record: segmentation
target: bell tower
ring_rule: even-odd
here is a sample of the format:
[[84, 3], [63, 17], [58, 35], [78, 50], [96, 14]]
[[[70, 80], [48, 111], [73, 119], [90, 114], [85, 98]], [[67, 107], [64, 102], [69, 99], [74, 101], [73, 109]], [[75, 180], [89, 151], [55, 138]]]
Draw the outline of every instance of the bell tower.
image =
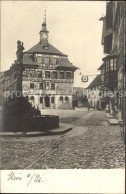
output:
[[42, 29], [39, 34], [40, 34], [40, 43], [44, 41], [45, 40], [47, 40], [47, 44], [48, 42], [48, 35], [49, 31], [47, 31], [46, 17], [46, 9], [45, 12], [42, 25]]

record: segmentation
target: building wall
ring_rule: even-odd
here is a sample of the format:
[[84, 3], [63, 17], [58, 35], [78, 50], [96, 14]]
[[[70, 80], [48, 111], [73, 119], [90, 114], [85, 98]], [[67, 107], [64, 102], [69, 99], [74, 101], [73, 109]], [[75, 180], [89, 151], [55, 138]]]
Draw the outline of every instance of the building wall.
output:
[[[49, 89], [39, 89], [40, 83], [44, 83], [44, 84], [48, 81], [38, 82], [34, 82], [29, 80], [27, 81], [23, 81], [22, 84], [22, 91], [24, 96], [28, 96], [29, 102], [31, 102], [33, 106], [37, 107], [40, 109], [50, 108], [55, 109], [72, 109], [72, 99], [73, 87], [73, 83], [61, 83], [49, 81], [48, 80], [49, 84]], [[55, 84], [55, 89], [50, 89], [51, 83]], [[34, 84], [34, 89], [31, 89], [30, 87], [30, 83]], [[49, 105], [47, 107], [46, 102], [46, 98], [48, 97], [49, 99], [47, 100]], [[52, 102], [52, 97], [54, 97], [54, 102]], [[41, 97], [43, 102], [40, 102], [40, 99]], [[34, 100], [30, 100], [32, 99], [33, 96]], [[67, 99], [68, 97], [68, 101]]]

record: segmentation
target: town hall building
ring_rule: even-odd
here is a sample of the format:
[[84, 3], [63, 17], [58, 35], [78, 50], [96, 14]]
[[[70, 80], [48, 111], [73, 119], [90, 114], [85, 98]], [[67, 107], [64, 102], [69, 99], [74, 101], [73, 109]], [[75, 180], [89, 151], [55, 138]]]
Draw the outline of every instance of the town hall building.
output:
[[[39, 42], [30, 49], [24, 52], [23, 42], [19, 41], [17, 43], [17, 60], [15, 60], [10, 69], [2, 73], [1, 74], [0, 82], [2, 89], [2, 93], [9, 91], [10, 96], [11, 94], [16, 92], [21, 91], [23, 95], [28, 97], [29, 102], [37, 108], [42, 109], [50, 108], [53, 109], [72, 109], [73, 84], [74, 80], [74, 72], [77, 68], [70, 62], [67, 55], [61, 52], [49, 43], [48, 39], [49, 31], [47, 30], [46, 17], [46, 12], [45, 17], [42, 24], [42, 28], [40, 31], [40, 38]], [[4, 95], [3, 94], [2, 99], [3, 104], [7, 100], [8, 96]]]

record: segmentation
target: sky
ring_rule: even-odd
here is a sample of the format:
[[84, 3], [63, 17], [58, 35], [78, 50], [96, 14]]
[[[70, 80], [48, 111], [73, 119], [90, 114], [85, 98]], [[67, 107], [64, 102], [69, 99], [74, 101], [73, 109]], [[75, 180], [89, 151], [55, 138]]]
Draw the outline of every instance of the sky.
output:
[[[97, 69], [102, 63], [102, 59], [104, 56], [103, 52], [103, 48], [101, 44], [102, 30], [103, 22], [98, 20], [101, 16], [105, 15], [106, 3], [105, 1], [1, 1], [1, 71], [5, 71], [9, 68], [16, 58], [17, 40], [20, 40], [24, 42], [25, 51], [26, 51], [39, 42], [39, 34], [43, 20], [45, 9], [46, 7], [47, 13], [47, 28], [49, 32], [49, 42], [62, 52], [67, 55], [71, 63], [79, 68], [75, 73], [75, 77], [74, 86], [79, 87], [87, 87], [94, 78], [97, 73]], [[85, 83], [81, 82], [81, 75], [93, 75], [89, 77], [89, 82]]]

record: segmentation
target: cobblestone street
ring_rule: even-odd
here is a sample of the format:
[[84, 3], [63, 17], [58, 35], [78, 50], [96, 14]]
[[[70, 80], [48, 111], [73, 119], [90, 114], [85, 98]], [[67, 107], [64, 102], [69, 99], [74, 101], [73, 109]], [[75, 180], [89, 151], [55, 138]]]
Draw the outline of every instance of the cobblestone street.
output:
[[64, 169], [81, 168], [85, 169], [90, 168], [98, 169], [102, 168], [106, 169], [113, 168], [124, 168], [125, 164], [125, 148], [124, 143], [121, 137], [120, 128], [119, 126], [109, 126], [109, 125], [104, 112], [91, 110], [90, 111], [84, 110], [72, 110], [71, 113], [68, 110], [68, 116], [66, 111], [61, 111], [65, 113], [60, 116], [60, 122], [65, 123], [71, 123], [73, 129], [64, 135], [51, 136], [27, 137], [13, 137], [9, 138], [1, 137], [1, 169], [45, 169], [49, 168]]

